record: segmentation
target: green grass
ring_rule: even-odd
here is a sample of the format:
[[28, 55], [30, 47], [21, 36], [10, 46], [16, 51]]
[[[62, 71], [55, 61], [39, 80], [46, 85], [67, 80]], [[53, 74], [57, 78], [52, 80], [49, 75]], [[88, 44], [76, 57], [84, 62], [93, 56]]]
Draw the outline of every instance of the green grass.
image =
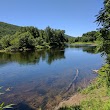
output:
[[79, 46], [89, 46], [87, 45], [93, 46], [97, 46], [99, 44], [92, 42], [77, 42], [69, 44], [70, 47]]
[[94, 44], [94, 42], [74, 42], [76, 43], [72, 43], [75, 44]]
[[101, 43], [101, 41], [95, 41], [93, 42], [78, 42], [72, 43], [69, 45], [97, 45]]
[[107, 83], [107, 76], [106, 71], [109, 70], [109, 67], [106, 63], [106, 65], [102, 67], [99, 71], [99, 75], [88, 87], [81, 91], [82, 96], [83, 94], [87, 96], [86, 97], [82, 102], [81, 101], [79, 105], [76, 105], [80, 108], [79, 109], [75, 109], [76, 106], [72, 107], [73, 106], [69, 107], [67, 107], [60, 109], [63, 110], [110, 110], [110, 88], [108, 88]]

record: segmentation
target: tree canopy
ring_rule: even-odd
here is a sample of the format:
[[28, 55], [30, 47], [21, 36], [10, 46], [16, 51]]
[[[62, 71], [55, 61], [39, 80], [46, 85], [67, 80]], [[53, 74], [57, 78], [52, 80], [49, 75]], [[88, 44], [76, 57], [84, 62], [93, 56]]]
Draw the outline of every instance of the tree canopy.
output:
[[107, 57], [106, 61], [107, 59], [108, 66], [109, 64], [107, 71], [106, 69], [107, 78], [106, 76], [107, 80], [107, 85], [110, 89], [110, 0], [104, 0], [104, 7], [100, 10], [98, 16], [97, 14], [97, 18], [96, 23], [97, 21], [100, 25], [101, 24], [102, 27], [100, 28], [101, 36], [103, 39], [103, 43], [101, 47], [101, 49], [103, 52], [104, 55], [105, 53]]
[[[2, 25], [4, 24], [2, 23], [0, 30], [1, 33], [3, 32], [2, 30], [4, 29], [5, 30], [5, 34], [4, 34], [0, 34], [1, 38], [0, 41], [0, 45], [2, 49], [13, 50], [17, 50], [22, 49], [20, 50], [29, 49], [33, 49], [38, 48], [36, 49], [47, 48], [61, 48], [65, 46], [65, 42], [67, 42], [68, 41], [66, 37], [65, 36], [65, 31], [63, 30], [57, 29], [53, 29], [48, 26], [48, 27], [45, 28], [47, 29], [41, 30], [37, 28], [32, 26], [23, 27], [19, 27], [12, 25], [6, 24]], [[10, 32], [7, 30], [11, 30]], [[5, 25], [6, 25], [8, 26], [3, 26]], [[12, 29], [15, 28], [14, 30]]]
[[69, 43], [82, 42], [93, 42], [97, 40], [99, 41], [100, 39], [101, 33], [98, 31], [92, 31], [85, 33], [80, 37], [69, 37], [69, 39], [68, 37]]

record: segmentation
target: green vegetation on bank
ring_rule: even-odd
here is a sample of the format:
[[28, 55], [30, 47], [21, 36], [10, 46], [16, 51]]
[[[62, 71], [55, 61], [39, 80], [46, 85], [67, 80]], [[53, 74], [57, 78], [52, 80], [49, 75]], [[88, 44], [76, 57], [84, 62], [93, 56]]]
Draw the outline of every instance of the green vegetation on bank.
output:
[[4, 23], [0, 23], [0, 48], [1, 50], [12, 51], [17, 51], [22, 50], [20, 51], [26, 50], [39, 49], [46, 48], [44, 49], [49, 48], [62, 48], [64, 47], [66, 42], [67, 42], [67, 38], [65, 36], [65, 31], [63, 30], [57, 29], [53, 29], [49, 27], [48, 26], [45, 30], [41, 30], [35, 27], [29, 26], [31, 27], [19, 27], [12, 25]]
[[81, 105], [83, 109], [81, 110], [89, 110], [87, 109], [92, 110], [110, 110], [110, 87], [109, 89], [107, 85], [108, 79], [108, 77], [106, 73], [108, 71], [110, 71], [109, 69], [109, 65], [107, 64], [100, 69], [98, 74], [100, 75], [96, 78], [96, 79], [89, 87], [82, 91], [82, 93], [87, 95], [89, 98], [82, 102]]
[[42, 30], [32, 26], [23, 27], [5, 23], [1, 22], [0, 23], [0, 52], [7, 51], [21, 51], [25, 50], [42, 49], [59, 48], [64, 48], [66, 45], [67, 44], [73, 45], [78, 44], [91, 44], [93, 45], [99, 43], [101, 40], [101, 33], [98, 31], [94, 31], [88, 32], [83, 34], [82, 37], [74, 37], [67, 35], [66, 35], [64, 30], [57, 29], [53, 29], [48, 26], [46, 29]]
[[68, 37], [68, 42], [71, 44], [95, 44], [96, 42], [100, 42], [101, 40], [101, 36], [100, 38], [101, 34], [99, 31], [92, 31], [90, 32], [85, 33], [80, 37]]
[[81, 101], [79, 105], [67, 107], [63, 107], [58, 110], [110, 110], [110, 87], [109, 90], [107, 85], [108, 79], [108, 77], [106, 73], [106, 71], [110, 71], [109, 68], [108, 64], [107, 64], [101, 68], [98, 73], [98, 77], [86, 88], [83, 90], [82, 90], [80, 94], [85, 95], [87, 96], [82, 100], [84, 101]]

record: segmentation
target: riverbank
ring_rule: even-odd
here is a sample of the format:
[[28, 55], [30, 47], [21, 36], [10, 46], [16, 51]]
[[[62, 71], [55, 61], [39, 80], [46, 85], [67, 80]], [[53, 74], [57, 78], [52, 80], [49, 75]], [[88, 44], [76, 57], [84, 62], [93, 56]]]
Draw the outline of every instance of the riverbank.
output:
[[68, 99], [61, 102], [59, 104], [55, 109], [56, 110], [70, 110], [74, 108], [78, 108], [78, 110], [110, 110], [110, 90], [106, 85], [106, 72], [108, 68], [109, 70], [108, 65], [106, 65], [104, 66], [99, 70], [98, 74], [99, 74], [97, 78], [94, 80], [93, 81], [88, 87], [72, 96]]
[[41, 46], [39, 45], [34, 48], [20, 48], [22, 49], [7, 47], [9, 48], [1, 49], [0, 52], [19, 52], [32, 51], [39, 51], [44, 50], [57, 49], [61, 50], [67, 47], [68, 46], [61, 46], [53, 47], [48, 45], [48, 47], [46, 46]]
[[[53, 48], [54, 47], [48, 46], [50, 45], [42, 46], [39, 45], [37, 46], [33, 49], [29, 48], [24, 48], [20, 49], [14, 48], [9, 47], [4, 49], [0, 50], [0, 52], [20, 52], [34, 50], [48, 50]], [[101, 43], [96, 41], [94, 42], [77, 42], [69, 44], [65, 44], [65, 46], [59, 47], [54, 48], [55, 49], [60, 49], [70, 46], [68, 47], [73, 47], [80, 46], [78, 47], [85, 46], [97, 46]]]
[[77, 42], [69, 44], [67, 45], [72, 46], [89, 46], [87, 45], [92, 46], [96, 46], [100, 44], [101, 43], [96, 41], [94, 42]]

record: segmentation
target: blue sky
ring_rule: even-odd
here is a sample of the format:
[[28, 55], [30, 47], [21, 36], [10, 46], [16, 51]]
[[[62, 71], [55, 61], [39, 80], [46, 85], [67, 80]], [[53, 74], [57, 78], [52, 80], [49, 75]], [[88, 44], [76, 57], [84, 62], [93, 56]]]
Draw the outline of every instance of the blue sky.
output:
[[74, 36], [80, 36], [84, 33], [94, 30], [97, 28], [98, 28], [96, 23], [94, 23], [95, 19], [96, 19], [95, 15], [98, 14], [99, 11], [102, 6], [103, 8], [103, 0], [0, 0], [0, 21], [5, 22], [12, 24], [23, 26], [34, 26], [40, 28], [38, 29], [43, 29], [48, 26], [58, 29], [62, 29], [66, 31], [66, 34]]

